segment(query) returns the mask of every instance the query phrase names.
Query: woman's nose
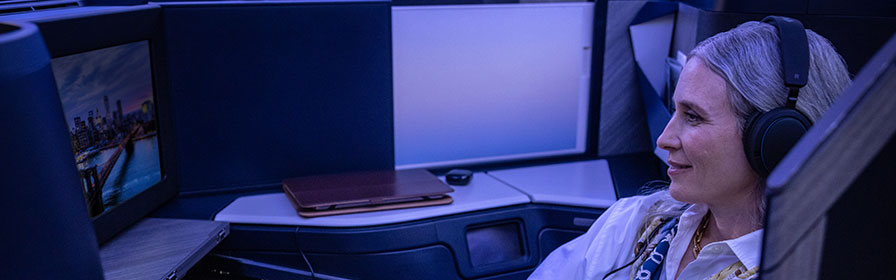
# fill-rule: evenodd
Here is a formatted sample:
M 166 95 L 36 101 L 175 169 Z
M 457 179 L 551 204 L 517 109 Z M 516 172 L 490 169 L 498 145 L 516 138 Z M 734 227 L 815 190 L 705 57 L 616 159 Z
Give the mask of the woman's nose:
M 669 151 L 680 148 L 680 142 L 677 136 L 677 132 L 674 126 L 675 117 L 673 117 L 666 126 L 664 130 L 657 140 L 657 147 Z

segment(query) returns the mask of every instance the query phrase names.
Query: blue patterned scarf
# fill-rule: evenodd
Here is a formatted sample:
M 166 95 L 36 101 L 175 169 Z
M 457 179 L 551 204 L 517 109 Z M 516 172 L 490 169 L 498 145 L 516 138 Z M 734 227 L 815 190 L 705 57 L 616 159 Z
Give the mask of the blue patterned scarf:
M 677 233 L 679 219 L 676 217 L 665 224 L 660 231 L 661 240 L 656 246 L 653 251 L 649 252 L 649 256 L 647 258 L 638 269 L 634 276 L 634 279 L 641 280 L 659 280 L 665 258 L 671 243 L 672 239 Z

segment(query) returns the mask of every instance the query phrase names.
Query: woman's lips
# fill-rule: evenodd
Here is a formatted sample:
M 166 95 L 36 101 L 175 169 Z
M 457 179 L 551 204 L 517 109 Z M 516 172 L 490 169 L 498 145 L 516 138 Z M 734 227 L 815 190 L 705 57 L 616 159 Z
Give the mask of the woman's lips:
M 690 170 L 692 166 L 673 161 L 670 160 L 668 163 L 669 167 L 667 171 L 667 173 L 670 177 L 674 175 L 680 174 L 683 172 Z

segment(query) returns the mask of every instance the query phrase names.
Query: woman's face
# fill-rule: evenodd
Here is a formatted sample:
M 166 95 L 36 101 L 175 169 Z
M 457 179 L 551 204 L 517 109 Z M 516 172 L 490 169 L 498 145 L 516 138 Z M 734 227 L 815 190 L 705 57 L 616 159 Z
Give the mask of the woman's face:
M 668 173 L 671 179 L 670 195 L 677 200 L 690 203 L 704 203 L 710 205 L 740 203 L 746 198 L 752 198 L 759 179 L 757 174 L 751 168 L 744 155 L 741 130 L 738 125 L 738 119 L 727 97 L 725 80 L 705 66 L 700 58 L 692 58 L 686 63 L 674 94 L 676 111 L 657 141 L 658 147 L 668 151 Z

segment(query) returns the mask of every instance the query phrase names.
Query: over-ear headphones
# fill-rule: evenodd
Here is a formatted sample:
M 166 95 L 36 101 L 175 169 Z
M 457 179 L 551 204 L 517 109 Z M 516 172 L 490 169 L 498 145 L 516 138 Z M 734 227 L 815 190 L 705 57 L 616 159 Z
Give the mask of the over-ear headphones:
M 796 103 L 800 88 L 806 85 L 808 80 L 809 62 L 810 56 L 806 32 L 802 24 L 797 20 L 785 17 L 775 16 L 769 16 L 762 20 L 776 27 L 779 37 L 779 47 L 781 58 L 784 82 L 789 90 L 788 96 L 785 106 L 765 112 L 756 112 L 749 116 L 746 123 L 743 138 L 744 147 L 747 159 L 754 170 L 762 177 L 766 177 L 783 158 L 787 153 L 807 131 L 812 124 L 808 118 L 796 109 Z

